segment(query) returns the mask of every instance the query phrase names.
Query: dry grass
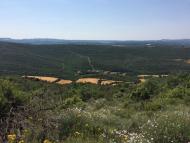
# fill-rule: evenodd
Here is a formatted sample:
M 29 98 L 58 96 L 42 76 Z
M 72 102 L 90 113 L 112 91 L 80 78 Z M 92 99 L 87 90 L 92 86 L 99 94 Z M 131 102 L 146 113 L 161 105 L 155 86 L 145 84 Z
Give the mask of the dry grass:
M 58 78 L 53 77 L 39 76 L 25 76 L 26 78 L 39 80 L 44 81 L 51 83 L 52 83 L 58 80 Z
M 71 80 L 61 80 L 55 83 L 63 85 L 70 84 L 73 82 Z
M 115 81 L 111 80 L 103 80 L 102 82 L 101 80 L 101 85 L 107 85 L 115 83 Z
M 153 77 L 157 77 L 157 78 L 163 75 L 139 75 L 136 77 L 140 78 Z
M 152 77 L 155 78 L 161 78 L 168 77 L 168 75 L 163 75 L 165 74 L 161 75 L 140 75 L 136 76 L 138 77 L 140 82 L 145 82 L 146 80 L 147 79 Z
M 174 59 L 175 62 L 183 62 L 187 64 L 190 64 L 190 59 Z
M 36 80 L 44 81 L 47 82 L 52 83 L 56 83 L 62 85 L 70 84 L 74 81 L 61 79 L 54 77 L 38 76 L 22 76 L 25 78 Z M 94 84 L 98 84 L 100 83 L 102 85 L 117 85 L 117 84 L 122 82 L 123 81 L 118 81 L 110 80 L 95 78 L 83 78 L 79 79 L 75 82 L 78 83 L 87 83 Z
M 104 80 L 97 78 L 83 78 L 79 79 L 75 82 L 78 83 L 87 83 L 96 84 L 100 83 L 102 85 L 108 85 L 115 84 L 123 82 L 121 81 L 108 80 L 102 79 Z
M 75 82 L 78 83 L 85 83 L 98 84 L 98 83 L 100 79 L 98 78 L 82 78 L 80 79 L 79 79 Z
M 139 75 L 136 77 L 141 78 L 149 77 L 151 75 Z
M 142 83 L 146 82 L 146 79 L 142 78 L 141 78 L 138 80 Z
M 185 60 L 183 59 L 173 59 L 173 61 L 178 62 L 183 62 Z
M 189 59 L 185 61 L 186 64 L 190 64 L 190 59 Z
M 109 80 L 102 80 L 101 83 L 101 85 L 109 85 L 113 84 L 111 85 L 115 84 L 116 86 L 117 83 L 121 83 L 123 81 L 119 81 Z

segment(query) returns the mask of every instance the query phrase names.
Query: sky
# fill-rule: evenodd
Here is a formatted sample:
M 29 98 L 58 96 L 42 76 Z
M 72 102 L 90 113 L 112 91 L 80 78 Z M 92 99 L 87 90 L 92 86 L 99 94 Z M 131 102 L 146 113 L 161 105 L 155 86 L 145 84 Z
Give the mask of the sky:
M 190 39 L 190 0 L 0 0 L 0 37 L 7 37 L 20 39 L 25 38 L 52 38 L 76 40 L 147 40 L 170 39 Z

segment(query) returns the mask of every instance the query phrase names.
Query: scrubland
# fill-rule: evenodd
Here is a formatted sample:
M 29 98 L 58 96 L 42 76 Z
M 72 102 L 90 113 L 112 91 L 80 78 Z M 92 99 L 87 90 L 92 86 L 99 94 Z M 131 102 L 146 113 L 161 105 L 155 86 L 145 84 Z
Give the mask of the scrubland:
M 39 81 L 35 81 L 13 76 L 2 76 L 0 79 L 0 142 L 7 141 L 10 143 L 69 143 L 167 143 L 171 142 L 178 143 L 186 143 L 190 141 L 190 74 L 175 74 L 164 78 L 154 77 L 148 79 L 144 82 L 135 84 L 129 83 L 121 83 L 115 86 L 107 85 L 97 85 L 86 83 L 75 83 L 64 85 Z

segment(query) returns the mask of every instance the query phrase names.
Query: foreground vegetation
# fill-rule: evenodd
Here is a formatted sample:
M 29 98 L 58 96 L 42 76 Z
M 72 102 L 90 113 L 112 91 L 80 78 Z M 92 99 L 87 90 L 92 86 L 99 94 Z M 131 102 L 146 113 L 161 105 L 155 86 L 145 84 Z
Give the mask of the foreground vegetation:
M 10 77 L 5 76 L 0 78 L 0 142 L 7 141 L 10 143 L 41 143 L 101 143 L 166 143 L 170 142 L 179 143 L 186 143 L 190 141 L 190 74 L 180 74 L 171 76 L 164 78 L 152 78 L 143 83 L 137 84 L 120 84 L 116 86 L 107 85 L 103 86 L 87 84 L 74 84 L 62 86 L 63 85 L 52 84 L 39 81 L 33 81 L 17 77 Z

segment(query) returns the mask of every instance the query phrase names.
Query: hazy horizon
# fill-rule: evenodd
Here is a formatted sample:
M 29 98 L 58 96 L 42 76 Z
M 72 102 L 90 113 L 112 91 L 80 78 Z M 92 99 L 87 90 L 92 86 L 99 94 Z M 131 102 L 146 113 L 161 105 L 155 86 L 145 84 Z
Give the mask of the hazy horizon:
M 32 38 L 34 37 L 28 38 L 21 38 L 5 37 L 0 37 L 0 39 L 4 39 L 5 41 L 5 39 L 9 40 L 7 39 L 14 40 L 47 40 L 45 39 L 50 40 L 76 40 L 77 42 L 77 40 L 81 41 L 79 40 L 84 41 L 82 40 L 86 41 L 84 40 L 89 41 L 153 41 L 168 40 L 190 40 L 190 38 L 183 38 L 181 39 L 182 38 L 176 39 L 169 39 L 165 38 L 161 39 L 143 39 L 145 40 L 141 39 L 140 40 L 134 39 L 127 40 L 129 39 L 122 40 L 112 39 L 111 40 L 109 39 L 69 39 L 61 38 L 47 37 L 49 38 L 43 37 L 36 37 Z
M 190 0 L 116 0 L 76 0 L 33 0 L 28 1 L 18 0 L 0 0 L 0 16 L 1 20 L 0 27 L 1 32 L 0 37 L 4 38 L 8 37 L 15 39 L 30 39 L 43 38 L 73 40 L 150 40 L 173 39 L 190 39 L 190 30 L 189 26 L 190 24 Z

